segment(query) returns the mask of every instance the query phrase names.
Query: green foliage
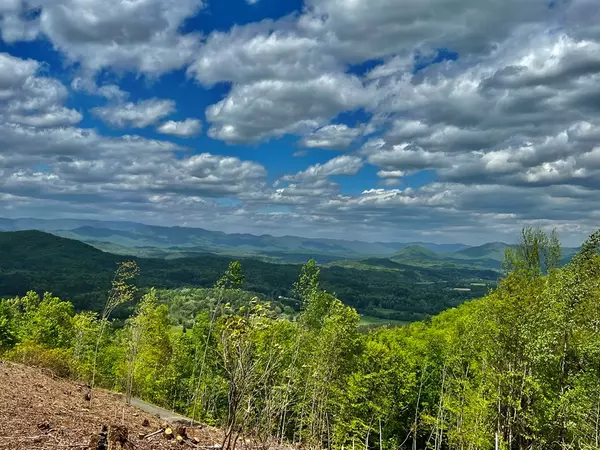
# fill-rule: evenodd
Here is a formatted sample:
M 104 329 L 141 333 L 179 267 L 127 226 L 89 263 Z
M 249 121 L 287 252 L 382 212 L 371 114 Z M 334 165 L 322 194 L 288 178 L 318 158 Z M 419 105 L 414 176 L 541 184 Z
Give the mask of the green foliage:
M 64 302 L 48 293 L 41 297 L 30 291 L 25 297 L 12 299 L 8 303 L 16 313 L 14 318 L 18 326 L 18 341 L 23 342 L 30 342 L 46 348 L 69 348 L 72 344 L 74 333 L 72 319 L 74 314 L 72 305 L 68 302 Z
M 108 323 L 108 320 L 114 309 L 133 300 L 135 295 L 136 289 L 132 282 L 139 273 L 139 269 L 137 265 L 134 261 L 126 261 L 120 263 L 113 277 L 108 297 L 101 316 L 100 323 L 93 355 L 91 384 L 92 390 L 95 386 L 98 356 L 105 329 Z
M 168 308 L 164 305 L 158 305 L 156 291 L 152 290 L 144 296 L 138 306 L 136 315 L 129 320 L 126 327 L 126 332 L 122 335 L 123 347 L 127 349 L 126 373 L 127 371 L 126 389 L 129 396 L 134 395 L 145 398 L 152 402 L 160 404 L 167 404 L 169 388 L 166 378 L 160 375 L 167 370 L 172 352 L 169 331 Z
M 319 289 L 319 281 L 320 269 L 318 268 L 314 259 L 310 259 L 301 269 L 299 279 L 294 284 L 294 293 L 305 303 L 307 303 L 311 297 L 317 293 Z
M 239 289 L 244 282 L 245 278 L 242 272 L 241 265 L 239 261 L 232 261 L 224 275 L 219 279 L 215 285 L 216 289 Z
M 76 314 L 72 320 L 74 332 L 73 345 L 73 355 L 78 364 L 78 371 L 81 377 L 87 380 L 92 378 L 93 368 L 95 345 L 100 332 L 100 324 L 96 313 L 87 311 Z
M 15 317 L 15 312 L 8 301 L 0 300 L 0 353 L 13 347 L 17 343 L 18 337 L 18 329 Z
M 169 316 L 173 325 L 185 327 L 187 329 L 192 329 L 199 313 L 210 311 L 214 311 L 220 298 L 223 304 L 228 305 L 233 310 L 237 310 L 241 307 L 250 303 L 251 299 L 258 298 L 260 302 L 264 304 L 269 303 L 274 311 L 288 318 L 293 318 L 297 313 L 290 307 L 280 302 L 272 302 L 267 300 L 266 296 L 247 291 L 227 289 L 205 288 L 181 288 L 183 289 L 157 290 L 157 295 L 159 302 L 168 306 L 169 312 Z M 218 315 L 222 311 L 218 311 Z
M 139 275 L 139 267 L 135 261 L 124 261 L 126 262 L 121 262 L 115 272 L 106 304 L 102 313 L 102 320 L 106 320 L 116 308 L 123 304 L 128 303 L 134 300 L 136 292 L 136 287 L 131 283 Z
M 176 410 L 226 430 L 222 448 L 234 448 L 239 437 L 251 434 L 265 446 L 278 440 L 309 448 L 346 448 L 358 446 L 368 449 L 451 449 L 560 450 L 600 448 L 600 232 L 592 235 L 569 265 L 559 269 L 560 250 L 556 236 L 525 229 L 519 247 L 507 252 L 507 272 L 498 287 L 485 297 L 448 310 L 428 320 L 403 327 L 382 327 L 368 331 L 359 328 L 359 314 L 335 296 L 321 289 L 323 275 L 312 261 L 303 267 L 294 286 L 304 304 L 295 321 L 287 320 L 268 302 L 239 289 L 243 279 L 240 263 L 231 264 L 213 290 L 170 293 L 148 290 L 123 328 L 92 313 L 74 314 L 72 306 L 48 294 L 41 298 L 35 293 L 0 303 L 0 334 L 10 337 L 4 347 L 6 357 L 49 368 L 57 373 L 89 380 L 91 355 L 97 355 L 98 383 Z
M 69 377 L 76 376 L 77 372 L 77 363 L 72 354 L 71 349 L 59 348 L 46 348 L 36 343 L 27 341 L 20 344 L 5 355 L 10 359 L 23 364 L 50 370 L 54 376 L 63 377 Z
M 346 304 L 367 315 L 401 321 L 421 320 L 471 299 L 483 296 L 497 281 L 499 273 L 492 270 L 452 267 L 416 267 L 383 259 L 354 262 L 347 267 L 333 266 L 318 266 L 310 262 L 307 283 L 310 278 L 311 271 L 317 273 L 320 280 L 319 288 L 334 294 Z M 40 294 L 49 292 L 72 303 L 76 311 L 91 310 L 100 313 L 104 311 L 115 270 L 130 258 L 103 252 L 83 243 L 39 232 L 37 231 L 0 233 L 0 298 L 22 296 L 31 290 Z M 228 269 L 231 258 L 208 254 L 194 257 L 170 260 L 135 258 L 135 264 L 141 269 L 135 284 L 142 293 L 153 287 L 162 290 L 193 288 L 213 288 Z M 287 307 L 287 314 L 301 309 L 294 285 L 302 266 L 289 264 L 271 264 L 255 259 L 242 259 L 245 278 L 235 278 L 235 267 L 230 268 L 230 278 L 221 281 L 272 301 L 281 303 L 280 308 Z M 135 305 L 125 300 L 111 312 L 111 317 L 124 320 L 134 312 Z M 382 309 L 394 311 L 393 315 L 377 313 Z M 455 287 L 471 289 L 463 292 L 453 291 Z M 484 286 L 471 286 L 473 282 L 484 282 Z

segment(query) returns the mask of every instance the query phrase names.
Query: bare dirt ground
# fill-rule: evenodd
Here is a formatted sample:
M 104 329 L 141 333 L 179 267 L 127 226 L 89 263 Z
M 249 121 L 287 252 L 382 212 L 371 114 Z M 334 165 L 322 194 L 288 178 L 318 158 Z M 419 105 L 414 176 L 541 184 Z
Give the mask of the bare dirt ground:
M 108 428 L 108 440 L 120 430 L 126 429 L 127 441 L 121 448 L 141 450 L 157 449 L 214 448 L 221 443 L 222 435 L 219 430 L 211 427 L 189 427 L 183 432 L 186 438 L 177 440 L 177 424 L 167 425 L 174 431 L 170 439 L 160 430 L 167 427 L 163 420 L 139 409 L 125 404 L 121 395 L 100 390 L 94 390 L 92 401 L 89 400 L 89 387 L 75 382 L 57 378 L 39 369 L 0 361 L 0 450 L 67 449 L 105 449 L 102 434 L 103 426 Z M 113 448 L 119 450 L 122 444 L 118 443 Z M 98 441 L 90 446 L 93 437 Z M 153 431 L 158 433 L 148 437 Z

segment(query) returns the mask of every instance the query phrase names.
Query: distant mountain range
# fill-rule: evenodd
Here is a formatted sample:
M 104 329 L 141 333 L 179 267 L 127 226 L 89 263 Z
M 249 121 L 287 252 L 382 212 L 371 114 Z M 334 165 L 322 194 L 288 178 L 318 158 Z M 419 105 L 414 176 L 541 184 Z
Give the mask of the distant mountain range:
M 117 222 L 71 219 L 0 219 L 0 231 L 38 230 L 83 241 L 104 249 L 110 244 L 109 250 L 114 253 L 131 253 L 132 248 L 148 257 L 153 253 L 159 257 L 190 256 L 194 254 L 207 252 L 239 256 L 268 256 L 276 259 L 304 261 L 308 257 L 314 257 L 323 261 L 344 258 L 357 258 L 371 256 L 390 256 L 398 251 L 411 246 L 418 245 L 440 254 L 455 252 L 467 248 L 465 244 L 438 244 L 423 242 L 401 243 L 369 242 L 331 239 L 306 238 L 294 236 L 277 237 L 269 235 L 231 234 L 199 228 L 169 227 L 154 226 L 131 222 Z
M 498 273 L 492 270 L 465 268 L 435 268 L 410 266 L 383 259 L 375 259 L 357 263 L 357 267 L 322 267 L 320 276 L 321 286 L 364 314 L 381 318 L 405 321 L 419 320 L 427 316 L 458 305 L 467 300 L 483 296 L 497 282 Z M 39 231 L 17 231 L 13 232 L 0 232 L 0 299 L 24 294 L 31 289 L 39 293 L 49 292 L 71 301 L 77 309 L 101 310 L 105 303 L 113 273 L 120 261 L 132 259 L 132 257 L 107 253 L 82 242 Z M 171 259 L 134 257 L 140 268 L 137 285 L 144 289 L 153 286 L 160 289 L 196 287 L 212 287 L 233 258 L 206 253 L 194 257 Z M 292 287 L 300 272 L 300 264 L 269 263 L 252 258 L 235 258 L 241 261 L 245 278 L 243 289 L 261 294 L 270 299 L 290 306 L 297 305 L 297 301 L 287 302 L 295 296 Z
M 439 244 L 424 242 L 371 242 L 286 236 L 278 237 L 269 235 L 233 234 L 196 228 L 151 226 L 139 223 L 72 219 L 0 219 L 0 231 L 40 230 L 59 236 L 78 240 L 110 253 L 143 257 L 171 259 L 196 256 L 207 252 L 221 255 L 258 258 L 268 262 L 299 263 L 314 257 L 321 264 L 352 266 L 375 266 L 378 260 L 382 268 L 388 266 L 390 262 L 427 267 L 463 267 L 499 269 L 508 244 L 497 242 L 476 246 L 461 244 Z M 569 260 L 578 249 L 565 249 L 565 260 Z

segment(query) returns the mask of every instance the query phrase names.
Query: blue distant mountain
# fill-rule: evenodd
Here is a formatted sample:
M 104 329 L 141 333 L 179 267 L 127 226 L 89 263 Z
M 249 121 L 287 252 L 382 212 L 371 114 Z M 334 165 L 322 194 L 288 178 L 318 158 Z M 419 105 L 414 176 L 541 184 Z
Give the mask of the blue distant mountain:
M 499 270 L 508 244 L 497 242 L 489 243 L 479 246 L 468 246 L 464 244 L 440 244 L 424 242 L 373 242 L 282 236 L 239 234 L 230 234 L 198 228 L 153 226 L 132 222 L 102 221 L 79 219 L 0 219 L 0 231 L 38 230 L 81 241 L 111 253 L 144 257 L 172 259 L 207 253 L 241 257 L 255 257 L 269 262 L 300 263 L 314 257 L 320 264 L 344 260 L 358 261 L 373 258 L 385 266 L 384 258 L 396 263 L 420 266 L 441 267 L 473 267 Z M 575 253 L 576 249 L 565 249 L 566 261 Z

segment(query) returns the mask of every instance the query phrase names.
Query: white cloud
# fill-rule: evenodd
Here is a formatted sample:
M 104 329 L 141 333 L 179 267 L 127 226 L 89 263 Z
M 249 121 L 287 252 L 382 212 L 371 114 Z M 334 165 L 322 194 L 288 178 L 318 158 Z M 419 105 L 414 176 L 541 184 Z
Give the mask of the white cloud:
M 56 107 L 47 109 L 34 115 L 11 114 L 6 118 L 11 122 L 17 124 L 42 128 L 45 127 L 53 127 L 78 124 L 82 120 L 83 116 L 77 111 L 63 107 Z
M 416 0 L 407 0 L 400 5 L 394 0 L 382 0 L 342 2 L 335 0 L 307 0 L 306 12 L 300 19 L 300 27 L 327 40 L 332 49 L 339 57 L 351 62 L 380 58 L 414 49 L 424 49 L 447 48 L 464 53 L 489 51 L 495 43 L 510 35 L 512 30 L 522 24 L 545 22 L 560 17 L 562 7 L 550 9 L 545 1 L 533 0 L 464 0 L 449 2 L 445 0 L 434 0 L 427 2 Z
M 353 110 L 370 103 L 370 97 L 357 77 L 336 74 L 332 74 L 302 81 L 263 81 L 252 84 L 234 86 L 227 98 L 207 109 L 206 114 L 212 126 L 209 130 L 209 136 L 233 143 L 249 142 L 281 136 L 288 133 L 300 133 L 311 130 L 327 121 L 331 117 L 343 111 Z
M 170 154 L 176 151 L 183 151 L 187 149 L 170 142 L 145 139 L 138 136 L 127 135 L 119 137 L 106 137 L 99 134 L 94 130 L 71 127 L 66 127 L 43 129 L 13 124 L 0 124 L 0 145 L 4 150 L 2 154 L 4 158 L 3 162 L 6 167 L 27 167 L 27 163 L 41 163 L 61 161 L 80 160 L 113 159 L 119 156 L 142 159 L 144 155 L 149 157 L 154 154 Z
M 574 39 L 563 32 L 557 33 L 542 32 L 533 34 L 516 34 L 503 43 L 490 55 L 482 59 L 432 66 L 416 76 L 408 76 L 404 73 L 389 75 L 377 81 L 380 95 L 377 112 L 399 117 L 385 135 L 369 140 L 362 149 L 369 162 L 383 169 L 408 171 L 434 169 L 443 180 L 468 184 L 542 185 L 569 183 L 590 187 L 599 185 L 594 182 L 595 170 L 584 170 L 583 158 L 596 144 L 588 137 L 595 134 L 600 122 L 600 110 L 594 102 L 600 77 L 600 42 Z
M 0 53 L 0 121 L 5 124 L 15 124 L 39 127 L 56 127 L 76 124 L 82 120 L 82 116 L 79 112 L 63 106 L 69 95 L 67 88 L 54 78 L 41 76 L 42 68 L 41 64 L 36 61 L 17 58 L 5 53 Z
M 134 103 L 130 102 L 126 103 L 119 103 L 101 107 L 96 107 L 91 110 L 93 114 L 111 126 L 118 128 L 124 128 L 128 127 L 143 128 L 156 123 L 176 110 L 175 102 L 171 100 L 150 99 Z
M 157 131 L 163 134 L 171 135 L 185 138 L 189 138 L 197 135 L 201 132 L 202 128 L 202 122 L 197 119 L 187 119 L 183 121 L 168 121 L 160 125 L 157 129 Z
M 401 178 L 405 176 L 407 172 L 400 170 L 382 170 L 377 173 L 378 177 L 385 178 Z
M 227 98 L 207 109 L 207 119 L 214 124 L 208 131 L 211 137 L 233 143 L 255 142 L 290 133 L 304 134 L 326 125 L 332 117 L 341 112 L 360 108 L 370 104 L 372 95 L 358 77 L 345 73 L 344 65 L 328 52 L 326 43 L 315 36 L 302 32 L 292 18 L 286 18 L 276 22 L 268 20 L 259 23 L 233 27 L 228 33 L 216 32 L 211 34 L 188 70 L 188 74 L 204 85 L 210 86 L 223 81 L 234 83 Z
M 361 136 L 364 130 L 363 127 L 351 128 L 344 124 L 330 124 L 316 130 L 302 139 L 301 144 L 302 146 L 310 148 L 317 148 L 335 150 L 342 150 L 346 149 L 357 139 Z
M 187 149 L 166 141 L 144 139 L 136 136 L 104 137 L 93 131 L 74 127 L 83 117 L 68 106 L 69 90 L 63 83 L 47 75 L 43 64 L 0 53 L 0 169 L 5 180 L 0 201 L 28 211 L 45 202 L 54 209 L 89 211 L 87 204 L 99 203 L 98 209 L 122 217 L 154 217 L 155 213 L 182 220 L 212 221 L 227 226 L 278 230 L 287 219 L 286 231 L 330 233 L 349 228 L 362 236 L 440 236 L 446 239 L 474 239 L 485 235 L 510 236 L 524 224 L 555 225 L 584 232 L 596 226 L 600 181 L 600 11 L 595 0 L 558 1 L 553 8 L 538 0 L 459 0 L 405 1 L 400 9 L 396 0 L 307 0 L 299 14 L 207 34 L 184 34 L 182 25 L 203 7 L 201 0 L 30 0 L 27 4 L 41 14 L 26 13 L 22 1 L 10 0 L 0 3 L 0 28 L 5 42 L 45 38 L 74 65 L 71 89 L 108 99 L 109 105 L 94 110 L 96 115 L 116 127 L 149 127 L 169 136 L 189 137 L 201 132 L 200 119 L 166 120 L 176 107 L 169 99 L 124 103 L 127 95 L 116 82 L 123 71 L 152 78 L 179 68 L 203 88 L 225 82 L 226 95 L 206 110 L 208 136 L 238 145 L 296 134 L 304 148 L 347 150 L 361 144 L 360 151 L 280 177 L 275 186 L 268 186 L 266 169 L 257 163 L 208 154 L 180 157 Z M 350 195 L 330 178 L 339 175 L 355 177 L 366 163 L 376 167 L 377 180 L 353 178 L 365 192 Z M 461 58 L 415 69 L 415 63 L 434 62 L 439 47 L 459 52 Z M 421 188 L 410 188 L 409 176 L 424 169 L 434 174 Z M 232 200 L 236 207 L 222 208 L 209 199 L 221 196 Z M 347 117 L 365 117 L 363 124 Z
M 38 62 L 33 60 L 25 60 L 14 57 L 7 53 L 0 53 L 0 99 L 5 100 L 16 95 L 15 90 L 23 87 L 26 81 L 35 75 L 38 71 L 40 66 Z
M 83 69 L 93 72 L 106 68 L 118 71 L 133 71 L 151 75 L 159 75 L 182 67 L 188 63 L 199 47 L 199 36 L 192 34 L 181 34 L 180 29 L 185 20 L 197 14 L 204 5 L 202 0 L 140 0 L 132 1 L 110 0 L 30 0 L 26 3 L 12 1 L 6 6 L 2 16 L 3 30 L 3 39 L 9 42 L 25 39 L 31 39 L 40 33 L 52 42 L 55 48 L 64 53 L 69 60 L 80 63 Z M 34 20 L 25 19 L 26 13 L 38 9 L 40 17 Z
M 314 37 L 300 34 L 295 28 L 295 24 L 288 20 L 276 22 L 266 20 L 261 22 L 240 26 L 235 26 L 228 32 L 213 32 L 199 51 L 188 70 L 188 74 L 194 76 L 196 80 L 208 87 L 222 81 L 228 81 L 240 84 L 249 84 L 265 80 L 298 81 L 321 76 L 328 72 L 338 71 L 342 67 L 336 59 L 326 53 L 323 43 Z
M 30 41 L 36 38 L 39 31 L 39 20 L 35 19 L 29 20 L 25 20 L 23 16 L 26 12 L 26 4 L 21 0 L 4 0 L 0 6 L 0 36 L 5 42 L 10 43 L 21 41 Z
M 361 158 L 355 156 L 343 155 L 332 159 L 323 164 L 318 164 L 311 166 L 305 170 L 293 175 L 283 176 L 282 181 L 308 181 L 326 179 L 327 177 L 339 175 L 356 175 L 363 166 L 363 162 Z
M 339 195 L 339 185 L 329 179 L 333 176 L 352 176 L 357 174 L 363 166 L 363 160 L 357 156 L 343 155 L 332 159 L 322 164 L 317 164 L 310 166 L 305 170 L 293 174 L 285 175 L 275 182 L 273 190 L 265 191 L 259 196 L 251 200 L 266 204 L 289 205 L 298 207 L 310 205 L 316 207 L 322 202 Z
M 188 198 L 209 197 L 229 197 L 261 190 L 267 173 L 262 165 L 237 158 L 204 153 L 177 158 L 174 153 L 187 150 L 172 143 L 146 139 L 134 136 L 111 138 L 101 136 L 92 131 L 73 128 L 62 128 L 43 130 L 17 126 L 2 126 L 0 130 L 0 145 L 7 150 L 0 156 L 0 168 L 4 173 L 0 185 L 0 191 L 17 196 L 85 203 L 116 204 L 122 202 L 133 204 L 148 204 L 150 197 L 165 196 L 175 199 L 181 204 Z M 42 163 L 45 170 L 33 168 Z
M 99 87 L 91 75 L 87 76 L 76 76 L 71 83 L 71 88 L 75 91 L 84 92 L 89 94 L 103 97 L 110 100 L 123 102 L 130 94 L 124 91 L 120 87 L 115 84 L 104 84 Z

